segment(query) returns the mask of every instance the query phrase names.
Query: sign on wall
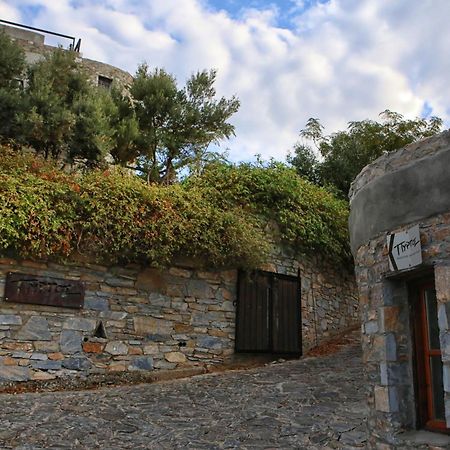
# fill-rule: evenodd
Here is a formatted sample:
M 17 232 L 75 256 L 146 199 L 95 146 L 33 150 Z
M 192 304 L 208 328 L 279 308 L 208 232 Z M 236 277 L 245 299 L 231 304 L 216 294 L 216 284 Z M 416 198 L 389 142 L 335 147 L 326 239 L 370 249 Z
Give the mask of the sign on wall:
M 31 275 L 9 272 L 6 277 L 5 292 L 5 301 L 10 302 L 57 306 L 71 308 L 82 308 L 84 305 L 84 287 L 81 281 L 73 280 L 69 280 Z
M 390 270 L 395 271 L 410 268 L 422 264 L 422 253 L 421 248 L 419 226 L 417 225 L 413 227 L 401 232 L 391 234 L 387 236 L 389 263 Z

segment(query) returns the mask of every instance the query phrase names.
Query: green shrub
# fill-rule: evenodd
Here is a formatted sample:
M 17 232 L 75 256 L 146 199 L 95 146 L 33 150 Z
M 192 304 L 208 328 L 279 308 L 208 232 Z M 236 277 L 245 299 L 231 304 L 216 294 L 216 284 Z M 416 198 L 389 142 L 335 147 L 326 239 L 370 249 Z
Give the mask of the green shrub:
M 227 208 L 237 204 L 246 211 L 249 216 L 258 216 L 262 222 L 275 221 L 279 227 L 281 240 L 293 247 L 296 251 L 307 254 L 318 252 L 335 261 L 343 261 L 347 262 L 351 260 L 347 227 L 348 215 L 348 204 L 338 199 L 324 189 L 318 187 L 298 176 L 293 169 L 281 163 L 272 162 L 268 164 L 263 163 L 234 165 L 224 164 L 211 164 L 200 176 L 192 177 L 184 183 L 190 188 L 194 186 L 206 190 L 210 199 L 220 208 Z
M 116 168 L 106 171 L 95 170 L 84 174 L 66 174 L 61 172 L 51 163 L 30 156 L 14 155 L 4 147 L 0 156 L 0 194 L 2 198 L 0 209 L 0 251 L 4 253 L 13 252 L 23 257 L 60 259 L 80 255 L 88 259 L 107 264 L 134 262 L 156 265 L 168 265 L 178 256 L 190 256 L 201 260 L 204 265 L 215 266 L 255 267 L 263 261 L 267 251 L 268 245 L 259 222 L 236 204 L 222 210 L 208 198 L 208 191 L 199 187 L 148 185 L 137 177 Z
M 23 257 L 61 259 L 81 256 L 88 260 L 109 264 L 133 262 L 164 266 L 168 265 L 180 256 L 194 257 L 206 266 L 220 267 L 224 266 L 254 268 L 266 260 L 271 239 L 280 239 L 302 254 L 319 253 L 339 262 L 349 260 L 347 228 L 347 205 L 327 192 L 298 177 L 293 170 L 282 164 L 243 164 L 239 165 L 211 164 L 199 175 L 191 177 L 181 184 L 166 186 L 148 185 L 139 178 L 115 167 L 105 171 L 95 170 L 85 173 L 64 173 L 52 163 L 29 155 L 16 154 L 3 146 L 0 158 L 0 252 L 17 254 Z M 268 236 L 266 229 L 269 222 L 278 224 L 279 236 Z

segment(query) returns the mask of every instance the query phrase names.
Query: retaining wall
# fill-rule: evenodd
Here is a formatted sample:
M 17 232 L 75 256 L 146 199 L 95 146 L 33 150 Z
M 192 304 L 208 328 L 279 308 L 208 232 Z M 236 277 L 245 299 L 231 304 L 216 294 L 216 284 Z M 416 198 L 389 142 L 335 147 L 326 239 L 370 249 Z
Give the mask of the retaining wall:
M 232 358 L 234 353 L 237 277 L 237 270 L 207 271 L 191 268 L 172 268 L 164 270 L 134 266 L 109 268 L 101 266 L 68 264 L 64 265 L 45 262 L 22 261 L 0 258 L 0 382 L 36 380 L 47 380 L 61 377 L 118 372 L 176 369 L 222 363 Z M 304 349 L 311 347 L 355 324 L 357 320 L 356 297 L 351 276 L 342 277 L 328 266 L 324 272 L 313 268 L 313 263 L 301 263 L 282 255 L 282 251 L 270 266 L 263 269 L 296 276 L 300 267 L 302 282 L 303 335 Z M 70 280 L 80 280 L 85 288 L 84 308 L 76 309 L 5 301 L 5 277 L 12 272 Z

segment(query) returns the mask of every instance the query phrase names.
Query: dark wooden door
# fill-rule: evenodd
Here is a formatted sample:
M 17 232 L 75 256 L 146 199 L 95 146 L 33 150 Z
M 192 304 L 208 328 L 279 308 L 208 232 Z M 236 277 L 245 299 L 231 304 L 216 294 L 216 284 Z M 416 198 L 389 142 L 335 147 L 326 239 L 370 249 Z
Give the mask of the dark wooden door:
M 432 430 L 446 430 L 443 379 L 443 366 L 440 346 L 436 294 L 433 280 L 428 280 L 414 286 L 414 313 L 415 333 L 417 402 L 418 408 L 419 426 Z
M 236 329 L 236 351 L 243 352 L 288 353 L 301 355 L 301 326 L 300 287 L 299 278 L 287 276 L 266 272 L 259 271 L 252 274 L 240 273 L 238 288 L 237 320 Z

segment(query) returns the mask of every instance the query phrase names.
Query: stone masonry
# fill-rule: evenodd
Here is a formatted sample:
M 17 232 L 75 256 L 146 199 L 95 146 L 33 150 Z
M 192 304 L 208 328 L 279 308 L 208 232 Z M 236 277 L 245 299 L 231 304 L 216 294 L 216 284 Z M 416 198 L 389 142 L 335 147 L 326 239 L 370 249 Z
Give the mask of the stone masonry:
M 31 304 L 22 304 L 0 301 L 0 381 L 48 380 L 60 377 L 116 372 L 174 369 L 224 363 L 234 355 L 237 270 L 207 271 L 191 268 L 172 268 L 164 270 L 134 266 L 109 268 L 95 265 L 57 264 L 48 262 L 19 261 L 0 258 L 0 298 L 4 298 L 5 274 L 13 272 L 82 281 L 85 286 L 84 308 L 80 310 Z M 351 277 L 346 278 L 325 265 L 319 266 L 287 258 L 280 253 L 272 265 L 273 272 L 296 275 L 300 267 L 302 283 L 303 349 L 309 348 L 356 324 L 357 319 L 356 301 Z
M 443 366 L 443 373 L 447 427 L 450 427 L 450 199 L 446 191 L 448 184 L 448 165 L 442 166 L 442 161 L 450 155 L 450 132 L 445 132 L 437 136 L 409 146 L 395 153 L 384 155 L 363 170 L 354 182 L 351 194 L 351 206 L 350 229 L 356 264 L 356 274 L 358 283 L 363 337 L 363 356 L 368 393 L 369 411 L 368 423 L 370 434 L 369 447 L 383 450 L 421 448 L 450 448 L 449 443 L 444 447 L 432 444 L 438 434 L 415 431 L 417 425 L 414 362 L 413 324 L 411 320 L 411 300 L 408 290 L 413 280 L 421 278 L 425 274 L 434 278 L 438 307 L 438 317 Z M 401 231 L 415 225 L 419 225 L 423 264 L 418 267 L 404 270 L 397 274 L 391 272 L 388 263 L 387 234 Z M 418 188 L 427 199 L 422 207 L 416 201 L 415 193 Z M 363 204 L 367 214 L 362 214 L 360 209 Z M 430 213 L 430 207 L 435 213 Z
M 219 363 L 233 353 L 235 309 L 233 304 L 236 288 L 236 271 L 208 272 L 175 268 L 164 271 L 134 267 L 108 269 L 100 266 L 66 266 L 26 261 L 20 263 L 3 258 L 0 262 L 0 288 L 4 291 L 4 279 L 7 272 L 12 271 L 53 277 L 82 280 L 86 288 L 84 308 L 79 311 L 58 307 L 27 304 L 1 303 L 0 312 L 0 380 L 18 381 L 51 379 L 62 376 L 91 373 L 161 369 L 169 369 L 191 365 Z M 95 332 L 99 325 L 104 329 L 104 336 L 98 337 Z

